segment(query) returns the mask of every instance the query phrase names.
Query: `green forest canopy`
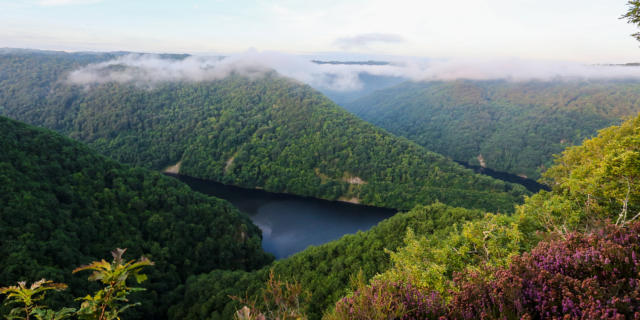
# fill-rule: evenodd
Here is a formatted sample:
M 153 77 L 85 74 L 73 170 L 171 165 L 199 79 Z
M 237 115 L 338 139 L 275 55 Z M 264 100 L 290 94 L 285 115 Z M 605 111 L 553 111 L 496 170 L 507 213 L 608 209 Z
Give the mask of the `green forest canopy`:
M 246 187 L 334 200 L 345 200 L 389 208 L 409 209 L 416 205 L 439 201 L 451 205 L 507 212 L 527 193 L 523 187 L 475 174 L 443 156 L 428 151 L 408 140 L 396 137 L 353 116 L 310 87 L 271 73 L 251 79 L 235 75 L 218 81 L 157 83 L 151 90 L 128 83 L 106 83 L 89 88 L 69 85 L 65 76 L 77 63 L 73 62 L 59 63 L 45 53 L 0 55 L 0 67 L 4 72 L 0 84 L 0 113 L 33 124 L 47 127 L 84 142 L 98 151 L 124 163 L 156 169 L 180 163 L 180 174 Z M 73 53 L 58 59 L 75 60 Z
M 461 228 L 437 237 L 409 232 L 404 246 L 391 253 L 392 266 L 368 285 L 360 285 L 356 294 L 348 295 L 338 303 L 335 311 L 326 314 L 326 319 L 383 319 L 397 311 L 396 317 L 410 316 L 412 312 L 435 312 L 434 318 L 444 317 L 456 319 L 499 318 L 511 319 L 559 317 L 569 315 L 573 318 L 628 318 L 638 310 L 637 288 L 639 246 L 638 241 L 640 194 L 637 183 L 640 176 L 640 115 L 617 126 L 605 128 L 595 137 L 564 151 L 544 175 L 545 181 L 554 188 L 550 191 L 542 191 L 525 200 L 514 215 L 492 215 L 465 222 Z M 398 283 L 410 291 L 399 295 L 393 291 Z M 416 297 L 418 309 L 402 309 Z M 354 316 L 349 310 L 367 310 L 364 316 Z M 523 261 L 530 265 L 523 269 Z
M 514 82 L 510 81 L 482 81 L 461 80 L 446 82 L 407 82 L 392 88 L 378 91 L 344 106 L 360 117 L 397 135 L 405 137 L 429 149 L 459 161 L 538 179 L 541 173 L 552 164 L 553 155 L 594 135 L 598 130 L 621 122 L 623 118 L 636 115 L 640 110 L 640 82 L 636 80 L 569 80 Z
M 83 276 L 72 276 L 70 270 L 92 261 L 102 259 L 114 248 L 127 248 L 131 256 L 145 255 L 157 264 L 148 270 L 150 279 L 145 286 L 149 290 L 142 295 L 143 306 L 138 311 L 149 316 L 163 316 L 176 296 L 170 292 L 179 287 L 189 276 L 217 269 L 231 269 L 250 270 L 258 268 L 272 261 L 273 257 L 261 249 L 261 231 L 243 214 L 226 201 L 196 193 L 183 183 L 159 173 L 119 164 L 74 141 L 47 130 L 32 127 L 0 116 L 0 231 L 0 284 L 9 285 L 21 280 L 33 281 L 44 278 L 67 283 L 75 290 L 60 300 L 87 293 L 88 285 Z M 69 306 L 71 301 L 58 301 Z
M 423 257 L 437 258 L 438 266 L 429 265 L 424 269 L 446 267 L 446 277 L 425 281 L 426 285 L 449 282 L 453 272 L 467 268 L 476 268 L 487 262 L 502 266 L 515 254 L 527 250 L 539 240 L 534 231 L 583 230 L 593 224 L 593 217 L 618 219 L 621 207 L 633 212 L 637 210 L 637 189 L 628 187 L 627 182 L 637 180 L 638 118 L 602 131 L 601 136 L 565 152 L 544 178 L 555 188 L 550 192 L 542 192 L 528 199 L 514 216 L 488 215 L 482 211 L 448 207 L 442 204 L 419 206 L 410 212 L 396 215 L 369 231 L 347 236 L 334 242 L 308 249 L 291 257 L 254 271 L 249 271 L 264 266 L 271 258 L 259 249 L 259 230 L 226 202 L 194 193 L 181 183 L 151 172 L 122 165 L 91 152 L 88 148 L 42 129 L 37 129 L 0 117 L 2 135 L 0 161 L 0 200 L 3 204 L 0 222 L 12 233 L 0 243 L 8 264 L 2 268 L 8 282 L 15 282 L 14 275 L 24 271 L 31 279 L 43 276 L 73 284 L 77 281 L 62 272 L 52 261 L 74 266 L 100 257 L 121 242 L 136 254 L 148 254 L 158 264 L 151 271 L 152 280 L 149 285 L 152 295 L 145 298 L 143 312 L 150 314 L 164 312 L 169 307 L 169 316 L 176 319 L 227 319 L 239 305 L 229 299 L 228 295 L 258 294 L 270 267 L 285 278 L 298 280 L 313 293 L 311 303 L 306 307 L 312 319 L 319 319 L 336 301 L 349 292 L 348 279 L 361 270 L 367 279 L 378 273 L 391 279 L 403 279 L 402 265 Z M 202 247 L 193 245 L 209 228 L 202 228 L 204 213 L 222 212 L 205 225 L 224 230 L 208 236 L 213 239 Z M 42 217 L 76 217 L 85 218 L 80 225 L 68 224 L 66 219 L 38 219 Z M 496 255 L 485 255 L 473 249 L 483 245 L 492 250 L 505 249 Z M 467 249 L 468 256 L 448 254 L 446 248 Z M 105 239 L 104 245 L 90 242 L 93 235 L 99 235 Z M 408 226 L 412 228 L 414 236 L 403 239 Z M 245 79 L 233 78 L 227 80 L 243 86 Z M 496 238 L 486 238 L 487 228 L 496 232 Z M 178 254 L 183 255 L 178 263 L 172 260 Z M 391 261 L 385 249 L 392 250 Z M 588 189 L 598 183 L 602 188 Z M 159 214 L 163 220 L 150 219 Z M 196 262 L 206 258 L 207 263 Z M 239 260 L 228 257 L 244 257 Z
M 493 270 L 509 267 L 515 257 L 528 252 L 542 240 L 563 240 L 575 231 L 593 236 L 593 230 L 600 230 L 604 219 L 624 225 L 632 221 L 639 208 L 638 171 L 640 160 L 640 115 L 619 125 L 602 130 L 597 137 L 565 151 L 544 177 L 555 187 L 550 191 L 542 191 L 526 200 L 513 215 L 487 214 L 481 211 L 447 207 L 441 204 L 419 206 L 408 212 L 395 215 L 368 231 L 346 236 L 338 240 L 308 249 L 256 272 L 217 271 L 191 278 L 186 283 L 184 300 L 170 309 L 172 319 L 226 319 L 242 305 L 230 300 L 227 295 L 249 295 L 257 298 L 271 268 L 285 279 L 298 281 L 312 293 L 312 300 L 303 308 L 310 319 L 331 318 L 331 306 L 342 296 L 350 297 L 349 279 L 361 271 L 365 279 L 407 284 L 427 297 L 434 290 L 446 298 L 456 295 L 470 284 L 464 281 L 467 275 L 474 275 L 474 279 L 491 279 Z M 593 273 L 570 275 L 588 282 Z M 359 307 L 378 307 L 384 310 L 384 306 L 371 306 L 372 300 L 364 299 Z M 392 297 L 393 292 L 377 291 L 377 297 Z M 629 215 L 620 216 L 626 198 Z M 404 300 L 383 300 L 390 304 L 402 304 Z M 553 266 L 557 261 L 551 256 L 549 265 Z M 632 181 L 629 189 L 626 180 Z M 357 288 L 363 293 L 367 288 Z M 470 296 L 471 302 L 478 297 Z M 553 291 L 561 288 L 549 287 Z M 480 294 L 491 294 L 489 290 Z

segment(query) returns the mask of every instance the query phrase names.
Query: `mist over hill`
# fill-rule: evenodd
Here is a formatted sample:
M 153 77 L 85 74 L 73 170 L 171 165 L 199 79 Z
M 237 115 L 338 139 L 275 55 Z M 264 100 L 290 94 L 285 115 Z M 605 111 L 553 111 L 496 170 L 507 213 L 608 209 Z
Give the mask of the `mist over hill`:
M 411 250 L 413 241 L 401 246 L 402 232 L 409 227 L 424 231 L 428 242 L 419 249 L 442 260 L 436 268 L 447 268 L 446 276 L 437 280 L 447 284 L 449 275 L 494 259 L 471 250 L 462 256 L 466 264 L 440 247 L 474 246 L 493 234 L 495 243 L 509 242 L 508 255 L 518 254 L 535 243 L 535 232 L 543 229 L 529 213 L 540 198 L 553 193 L 541 192 L 524 205 L 516 215 L 491 215 L 482 211 L 510 213 L 528 192 L 524 188 L 476 174 L 452 161 L 457 160 L 520 174 L 531 168 L 533 178 L 543 169 L 534 162 L 549 163 L 549 156 L 638 110 L 638 80 L 632 79 L 478 80 L 405 81 L 407 75 L 395 76 L 353 69 L 332 80 L 330 74 L 320 78 L 347 91 L 322 89 L 329 94 L 344 94 L 344 103 L 352 112 L 405 138 L 400 138 L 349 113 L 301 80 L 314 75 L 302 71 L 291 79 L 261 63 L 221 57 L 209 58 L 178 55 L 153 56 L 124 53 L 58 53 L 10 50 L 0 57 L 0 114 L 51 128 L 82 142 L 118 161 L 157 170 L 169 167 L 182 174 L 251 188 L 402 209 L 417 207 L 408 214 L 395 216 L 371 231 L 310 249 L 254 272 L 246 271 L 263 265 L 271 259 L 252 242 L 232 253 L 211 245 L 207 247 L 206 261 L 179 272 L 178 279 L 169 285 L 177 291 L 167 290 L 161 280 L 165 268 L 152 275 L 159 280 L 150 286 L 159 296 L 145 302 L 144 314 L 162 313 L 174 318 L 227 317 L 240 307 L 227 296 L 250 290 L 255 298 L 271 267 L 288 280 L 298 279 L 317 294 L 306 307 L 312 319 L 318 319 L 349 290 L 345 282 L 360 268 L 367 280 L 377 273 L 393 274 L 399 270 L 390 265 L 384 249 Z M 141 169 L 131 169 L 134 176 L 166 189 L 170 183 Z M 236 223 L 224 219 L 210 225 L 213 231 Z M 15 259 L 49 254 L 23 250 Z M 350 63 L 346 67 L 386 67 L 390 65 Z M 141 204 L 125 197 L 128 212 Z M 67 199 L 64 190 L 54 189 L 55 198 Z M 163 261 L 164 256 L 153 247 L 146 250 Z M 434 201 L 470 209 L 454 208 L 442 204 L 420 207 Z M 44 207 L 38 218 L 56 210 Z M 142 235 L 139 243 L 125 242 L 133 248 L 146 241 Z M 27 271 L 29 277 L 41 276 L 36 269 Z M 248 263 L 227 266 L 221 260 Z M 232 234 L 220 233 L 224 239 L 235 238 Z M 334 62 L 325 64 L 338 68 L 344 64 Z M 507 259 L 500 255 L 497 261 L 503 265 Z M 98 165 L 102 162 L 93 158 L 89 162 Z M 11 176 L 10 181 L 28 181 Z M 256 228 L 250 223 L 241 230 Z M 179 245 L 201 241 L 191 239 Z M 12 159 L 10 163 L 29 163 Z
M 247 64 L 242 60 L 215 60 L 193 57 L 175 59 L 130 55 L 95 62 L 78 68 L 73 54 L 53 55 L 66 62 L 51 64 L 51 57 L 42 58 L 42 54 L 0 55 L 0 64 L 6 75 L 0 88 L 0 112 L 11 117 L 53 129 L 88 144 L 97 150 L 121 162 L 160 170 L 179 163 L 178 172 L 195 177 L 251 188 L 400 209 L 408 209 L 417 204 L 439 201 L 453 205 L 504 212 L 510 211 L 526 192 L 525 188 L 476 174 L 452 161 L 406 140 L 396 137 L 353 116 L 307 85 L 284 77 L 256 63 Z M 40 75 L 36 80 L 29 77 L 34 74 Z

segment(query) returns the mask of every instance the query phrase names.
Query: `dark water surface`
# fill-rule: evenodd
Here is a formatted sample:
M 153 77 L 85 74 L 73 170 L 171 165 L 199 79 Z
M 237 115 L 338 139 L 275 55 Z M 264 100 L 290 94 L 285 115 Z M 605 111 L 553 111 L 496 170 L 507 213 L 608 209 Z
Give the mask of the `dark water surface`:
M 496 171 L 489 168 L 484 168 L 480 166 L 471 165 L 465 162 L 455 161 L 465 167 L 473 170 L 477 173 L 487 175 L 493 178 L 501 180 L 507 182 L 521 184 L 532 193 L 536 193 L 542 190 L 550 191 L 551 189 L 547 186 L 543 184 L 539 183 L 535 180 L 526 178 L 506 172 Z
M 241 210 L 249 215 L 253 221 L 263 232 L 263 246 L 264 250 L 273 254 L 279 259 L 303 250 L 310 245 L 319 245 L 337 239 L 346 234 L 367 230 L 382 220 L 395 214 L 396 210 L 364 206 L 347 203 L 329 201 L 297 196 L 271 193 L 261 190 L 254 190 L 225 185 L 220 183 L 171 174 L 167 174 L 184 182 L 197 191 L 227 200 Z

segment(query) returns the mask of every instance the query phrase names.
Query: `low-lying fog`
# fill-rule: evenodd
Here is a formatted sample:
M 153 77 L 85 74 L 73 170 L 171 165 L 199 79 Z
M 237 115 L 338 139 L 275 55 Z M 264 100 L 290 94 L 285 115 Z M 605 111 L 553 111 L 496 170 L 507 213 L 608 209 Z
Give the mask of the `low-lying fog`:
M 318 89 L 342 92 L 363 90 L 362 74 L 417 81 L 468 79 L 477 80 L 491 80 L 504 79 L 514 81 L 541 80 L 606 79 L 640 78 L 640 67 L 617 65 L 587 65 L 579 63 L 556 61 L 536 61 L 516 59 L 486 60 L 474 59 L 427 59 L 403 57 L 387 57 L 384 64 L 346 64 L 316 63 L 308 56 L 302 56 L 266 51 L 249 50 L 243 53 L 224 57 L 200 56 L 189 56 L 185 58 L 169 58 L 151 54 L 128 54 L 109 61 L 88 65 L 71 73 L 68 79 L 71 83 L 85 85 L 108 82 L 130 82 L 149 86 L 162 81 L 203 81 L 220 79 L 234 73 L 257 77 L 269 71 L 274 70 L 283 75 L 308 84 Z

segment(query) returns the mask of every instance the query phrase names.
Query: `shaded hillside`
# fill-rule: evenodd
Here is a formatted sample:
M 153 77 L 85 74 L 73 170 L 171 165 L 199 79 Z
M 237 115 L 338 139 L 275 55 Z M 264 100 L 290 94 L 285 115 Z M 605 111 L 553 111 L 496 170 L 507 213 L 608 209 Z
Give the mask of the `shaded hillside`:
M 0 231 L 0 285 L 12 285 L 21 280 L 35 281 L 43 277 L 69 284 L 75 296 L 85 296 L 89 285 L 84 275 L 74 276 L 69 272 L 80 265 L 107 257 L 113 248 L 128 248 L 128 257 L 146 256 L 156 263 L 149 269 L 150 281 L 146 283 L 148 291 L 142 294 L 143 307 L 137 311 L 162 318 L 172 300 L 170 291 L 182 284 L 189 276 L 217 269 L 236 269 L 249 270 L 261 267 L 274 258 L 261 250 L 261 232 L 247 217 L 225 201 L 194 192 L 183 183 L 159 173 L 118 164 L 80 144 L 50 131 L 32 127 L 0 116 Z
M 16 97 L 5 88 L 2 113 L 34 124 L 43 125 L 85 142 L 99 151 L 122 162 L 157 169 L 180 163 L 179 173 L 235 185 L 334 200 L 343 200 L 384 207 L 407 209 L 415 205 L 439 201 L 452 205 L 496 211 L 510 211 L 526 192 L 524 188 L 477 174 L 440 155 L 425 150 L 421 147 L 402 138 L 398 138 L 363 121 L 345 111 L 311 88 L 273 73 L 250 78 L 234 75 L 216 81 L 196 82 L 161 82 L 145 88 L 130 82 L 123 84 L 113 82 L 87 87 L 69 85 L 65 80 L 67 75 L 63 72 L 50 77 L 48 93 L 34 107 L 17 101 L 35 100 L 39 97 Z M 16 70 L 5 83 L 8 88 L 25 86 L 18 67 L 4 68 Z M 13 65 L 15 59 L 0 54 L 0 65 Z M 49 62 L 36 60 L 30 62 L 44 64 L 39 68 L 46 68 Z
M 530 82 L 482 81 L 427 82 L 417 83 L 407 82 L 396 87 L 379 91 L 344 106 L 349 110 L 364 119 L 393 133 L 407 138 L 431 150 L 472 165 L 485 165 L 489 168 L 537 179 L 542 171 L 551 165 L 552 155 L 595 134 L 597 130 L 620 122 L 623 117 L 632 116 L 640 111 L 640 82 L 632 80 L 604 81 L 577 81 Z

